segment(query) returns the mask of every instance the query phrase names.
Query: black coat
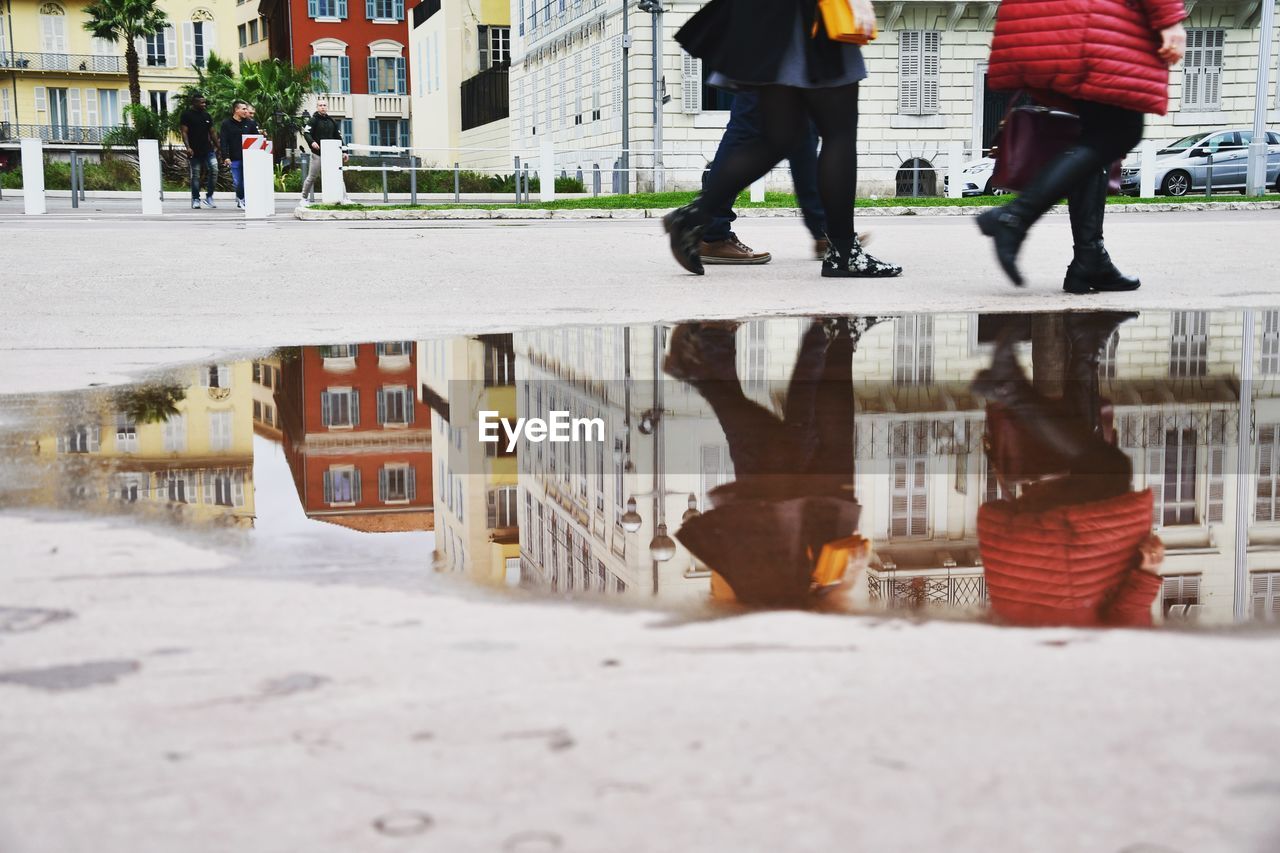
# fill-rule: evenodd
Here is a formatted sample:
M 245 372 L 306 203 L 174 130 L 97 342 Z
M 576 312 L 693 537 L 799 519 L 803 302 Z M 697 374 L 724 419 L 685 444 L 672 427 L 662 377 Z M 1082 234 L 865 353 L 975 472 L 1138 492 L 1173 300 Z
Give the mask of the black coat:
M 817 13 L 817 0 L 711 0 L 677 32 L 676 39 L 688 53 L 703 60 L 709 68 L 733 80 L 766 83 L 776 79 L 781 61 L 793 37 L 796 17 L 801 19 L 803 34 L 811 33 Z M 829 40 L 820 24 L 815 38 L 804 38 L 806 66 L 811 83 L 836 78 L 844 73 L 844 62 L 840 44 Z

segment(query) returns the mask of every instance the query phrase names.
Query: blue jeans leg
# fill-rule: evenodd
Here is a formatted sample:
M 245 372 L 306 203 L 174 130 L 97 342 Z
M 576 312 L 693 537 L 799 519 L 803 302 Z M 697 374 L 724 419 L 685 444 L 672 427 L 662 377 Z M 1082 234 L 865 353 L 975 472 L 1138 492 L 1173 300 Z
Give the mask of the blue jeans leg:
M 734 149 L 751 141 L 761 134 L 758 97 L 753 91 L 742 91 L 735 94 L 731 105 L 729 121 L 716 153 L 708 169 L 703 174 L 704 189 L 710 178 L 721 166 Z M 704 232 L 703 239 L 709 241 L 725 240 L 732 233 L 731 224 L 737 218 L 730 205 L 720 210 L 711 211 L 711 220 Z
M 217 157 L 214 153 L 210 152 L 205 159 L 206 171 L 206 197 L 212 200 L 215 190 L 218 171 Z
M 233 160 L 230 165 L 236 195 L 237 199 L 243 201 L 244 197 L 244 192 L 242 166 L 242 161 L 237 160 Z
M 193 155 L 189 160 L 189 172 L 191 196 L 193 201 L 198 200 L 200 187 L 200 164 L 201 157 L 198 155 Z
M 809 132 L 799 148 L 788 157 L 798 206 L 800 207 L 805 225 L 815 239 L 824 239 L 826 234 L 826 217 L 819 193 L 817 177 L 817 134 L 811 123 Z

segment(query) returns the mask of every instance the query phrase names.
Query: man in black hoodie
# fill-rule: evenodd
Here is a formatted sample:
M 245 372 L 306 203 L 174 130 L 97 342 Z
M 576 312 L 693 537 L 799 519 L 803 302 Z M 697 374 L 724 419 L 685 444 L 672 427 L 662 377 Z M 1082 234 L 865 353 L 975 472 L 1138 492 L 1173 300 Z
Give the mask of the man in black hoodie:
M 258 126 L 254 120 L 248 117 L 249 105 L 244 100 L 235 100 L 232 106 L 233 116 L 223 121 L 220 127 L 220 145 L 225 165 L 231 170 L 237 198 L 237 207 L 241 209 L 245 208 L 244 193 L 242 150 L 242 136 L 261 134 Z
M 315 111 L 302 131 L 304 139 L 310 152 L 308 172 L 301 189 L 301 204 L 305 207 L 309 202 L 309 198 L 314 185 L 321 172 L 321 141 L 328 139 L 342 141 L 343 137 L 340 122 L 327 114 L 328 104 L 322 99 L 317 102 Z M 344 152 L 342 161 L 346 163 L 349 158 Z M 346 200 L 345 185 L 341 196 Z

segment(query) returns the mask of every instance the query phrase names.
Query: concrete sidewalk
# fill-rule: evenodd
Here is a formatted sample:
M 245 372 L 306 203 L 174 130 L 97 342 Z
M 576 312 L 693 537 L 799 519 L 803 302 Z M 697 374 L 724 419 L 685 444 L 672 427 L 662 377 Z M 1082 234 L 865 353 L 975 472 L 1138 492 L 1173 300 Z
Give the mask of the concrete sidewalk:
M 1127 294 L 1073 298 L 1061 291 L 1061 276 L 1071 254 L 1068 218 L 1048 217 L 1036 228 L 1023 251 L 1030 288 L 1013 289 L 998 270 L 990 246 L 967 217 L 891 217 L 860 220 L 860 228 L 874 232 L 873 252 L 906 267 L 904 277 L 886 281 L 822 279 L 805 230 L 792 220 L 743 219 L 737 233 L 750 245 L 774 252 L 774 262 L 760 267 L 711 267 L 703 278 L 686 275 L 672 261 L 659 224 L 651 220 L 584 222 L 424 222 L 302 223 L 287 217 L 257 221 L 194 215 L 149 221 L 12 217 L 0 231 L 6 306 L 0 321 L 0 349 L 159 347 L 246 348 L 337 340 L 409 339 L 570 323 L 629 322 L 784 313 L 801 314 L 1024 310 L 1118 307 L 1141 309 L 1252 307 L 1280 305 L 1275 257 L 1277 214 L 1268 210 L 1109 216 L 1107 240 L 1119 265 L 1143 276 L 1143 289 Z

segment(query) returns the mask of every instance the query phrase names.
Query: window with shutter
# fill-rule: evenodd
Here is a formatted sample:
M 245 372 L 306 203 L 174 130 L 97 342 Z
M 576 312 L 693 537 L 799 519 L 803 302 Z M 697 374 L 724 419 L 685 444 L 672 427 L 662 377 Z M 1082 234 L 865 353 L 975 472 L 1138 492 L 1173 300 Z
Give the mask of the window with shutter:
M 892 424 L 890 432 L 890 456 L 892 476 L 891 497 L 890 536 L 896 538 L 923 537 L 928 535 L 928 503 L 927 476 L 929 423 L 925 421 L 908 421 Z
M 701 59 L 682 51 L 682 102 L 683 112 L 687 114 L 700 113 L 702 109 L 702 82 Z
M 1169 375 L 1174 378 L 1205 376 L 1207 368 L 1207 311 L 1176 311 L 1171 316 L 1170 356 Z
M 1251 612 L 1254 619 L 1269 621 L 1280 621 L 1280 572 L 1258 572 L 1250 575 Z
M 1277 514 L 1278 493 L 1277 460 L 1278 434 L 1280 430 L 1280 423 L 1258 424 L 1257 433 L 1258 446 L 1257 477 L 1254 518 L 1255 522 L 1274 522 L 1280 520 Z
M 1185 607 L 1200 604 L 1200 575 L 1164 576 L 1162 587 L 1161 607 L 1164 614 L 1168 615 L 1171 608 L 1175 606 Z
M 45 86 L 35 86 L 33 89 L 34 109 L 38 112 L 47 112 L 47 90 Z
M 927 384 L 933 382 L 934 358 L 933 327 L 933 316 L 928 314 L 913 314 L 896 318 L 894 326 L 894 385 Z
M 899 35 L 899 114 L 914 115 L 919 114 L 921 106 L 920 92 L 921 86 L 921 31 L 902 31 Z
M 1262 312 L 1263 333 L 1261 343 L 1261 351 L 1260 372 L 1264 375 L 1273 375 L 1280 374 L 1280 310 L 1267 310 Z
M 1223 521 L 1223 506 L 1225 489 L 1224 480 L 1226 453 L 1226 413 L 1221 410 L 1209 412 L 1209 445 L 1207 449 L 1205 520 L 1210 523 L 1219 523 Z
M 71 88 L 67 90 L 67 97 L 69 124 L 74 127 L 81 127 L 81 105 L 80 90 L 77 88 Z
M 921 57 L 921 101 L 920 108 L 921 114 L 932 115 L 940 112 L 940 47 L 941 33 L 937 31 L 925 31 L 922 36 Z
M 1191 111 L 1218 110 L 1222 108 L 1221 89 L 1221 78 L 1225 39 L 1225 29 L 1187 29 L 1187 48 L 1184 61 L 1182 108 Z

